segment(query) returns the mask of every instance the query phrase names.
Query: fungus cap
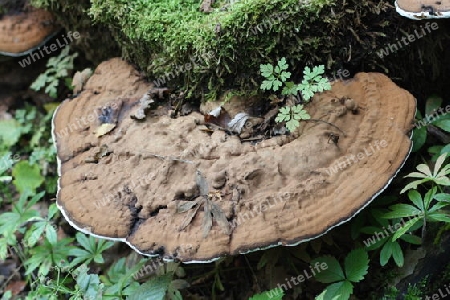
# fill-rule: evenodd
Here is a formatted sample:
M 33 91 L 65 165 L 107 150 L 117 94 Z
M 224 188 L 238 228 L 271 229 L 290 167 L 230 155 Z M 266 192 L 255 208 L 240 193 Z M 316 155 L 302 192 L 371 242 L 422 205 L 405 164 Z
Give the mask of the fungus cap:
M 53 15 L 49 12 L 42 9 L 31 8 L 25 11 L 0 17 L 0 54 L 15 57 L 26 55 L 45 43 L 45 42 L 56 34 L 60 27 L 56 25 Z
M 396 10 L 400 15 L 415 20 L 424 19 L 446 18 L 450 17 L 450 0 L 396 0 L 395 2 Z
M 288 136 L 277 136 L 254 144 L 244 143 L 236 136 L 221 131 L 207 132 L 197 125 L 204 115 L 194 112 L 189 115 L 173 119 L 158 109 L 147 112 L 146 120 L 136 120 L 131 117 L 139 107 L 140 99 L 151 88 L 130 65 L 119 59 L 113 59 L 99 65 L 97 69 L 77 98 L 65 100 L 54 114 L 52 131 L 57 153 L 59 175 L 57 201 L 58 206 L 69 223 L 80 231 L 96 236 L 126 242 L 137 251 L 148 256 L 161 256 L 166 260 L 179 260 L 185 262 L 209 262 L 222 256 L 239 254 L 280 245 L 295 245 L 317 237 L 351 218 L 372 201 L 388 184 L 405 161 L 411 149 L 410 132 L 416 108 L 415 98 L 409 93 L 398 87 L 385 75 L 376 73 L 358 73 L 353 80 L 334 82 L 331 90 L 315 96 L 306 108 L 312 118 L 321 122 L 302 122 L 299 130 Z

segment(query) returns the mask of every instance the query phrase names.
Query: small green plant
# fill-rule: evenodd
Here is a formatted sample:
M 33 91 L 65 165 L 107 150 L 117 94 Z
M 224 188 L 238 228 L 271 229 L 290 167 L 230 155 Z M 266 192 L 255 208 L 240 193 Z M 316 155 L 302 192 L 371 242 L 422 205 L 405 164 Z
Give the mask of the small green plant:
M 330 90 L 331 86 L 328 79 L 322 76 L 324 73 L 324 65 L 316 66 L 311 70 L 309 67 L 305 67 L 304 72 L 303 70 L 304 75 L 302 83 L 298 85 L 297 90 L 301 91 L 303 99 L 307 101 L 314 96 L 314 94 L 318 92 L 322 92 L 325 90 Z
M 413 172 L 404 177 L 421 178 L 408 184 L 402 189 L 400 193 L 403 193 L 408 190 L 413 189 L 417 189 L 417 186 L 426 182 L 432 181 L 434 184 L 439 185 L 446 186 L 450 186 L 450 178 L 446 175 L 450 174 L 450 164 L 446 164 L 446 165 L 442 167 L 443 164 L 448 154 L 449 153 L 444 153 L 439 156 L 436 162 L 434 167 L 434 171 L 432 173 L 429 166 L 425 164 L 420 164 L 415 168 L 420 172 Z
M 331 256 L 325 256 L 314 259 L 311 264 L 319 263 L 320 264 L 324 263 L 328 266 L 327 269 L 315 274 L 316 280 L 323 283 L 331 283 L 331 285 L 327 286 L 323 292 L 314 299 L 319 300 L 332 300 L 334 299 L 345 300 L 349 299 L 351 294 L 353 294 L 353 284 L 361 281 L 368 272 L 369 260 L 367 252 L 363 249 L 359 248 L 351 251 L 346 257 L 344 263 L 344 268 L 342 268 L 337 259 Z
M 365 240 L 364 243 L 368 251 L 380 249 L 380 265 L 385 266 L 392 257 L 398 267 L 402 267 L 404 263 L 404 255 L 400 243 L 392 237 L 395 232 L 390 231 L 392 230 L 398 230 L 398 228 L 401 224 L 401 219 L 396 219 L 388 220 L 383 217 L 386 212 L 374 208 L 371 212 L 377 223 L 377 225 L 367 226 L 361 228 L 359 232 L 372 235 L 371 237 Z M 406 233 L 399 237 L 404 241 L 409 243 L 418 245 L 421 244 L 421 238 L 412 234 L 407 234 Z M 410 230 L 416 229 L 414 227 L 410 228 Z
M 413 144 L 412 152 L 416 152 L 425 144 L 428 134 L 427 128 L 430 126 L 434 126 L 438 129 L 446 132 L 450 132 L 450 114 L 443 109 L 442 105 L 443 99 L 435 95 L 433 95 L 426 99 L 425 108 L 425 114 L 424 118 L 418 109 L 416 115 L 416 120 L 412 138 Z M 450 152 L 450 145 L 444 146 L 440 145 L 434 147 L 440 150 L 435 152 L 439 155 L 446 152 Z
M 78 232 L 76 235 L 76 239 L 78 243 L 83 247 L 81 248 L 75 248 L 70 251 L 70 255 L 75 257 L 70 265 L 73 266 L 83 263 L 88 265 L 92 261 L 99 264 L 105 263 L 102 254 L 104 251 L 110 248 L 114 245 L 114 242 L 108 241 L 101 239 L 97 239 L 91 236 L 87 237 L 85 234 Z
M 275 67 L 270 64 L 265 64 L 260 65 L 261 75 L 266 78 L 261 85 L 261 89 L 265 90 L 269 90 L 278 91 L 278 90 L 286 80 L 290 78 L 291 74 L 290 72 L 286 72 L 288 66 L 284 57 L 277 63 Z
M 275 120 L 278 123 L 285 121 L 286 121 L 286 128 L 291 132 L 293 131 L 300 125 L 299 120 L 305 120 L 310 119 L 310 116 L 303 107 L 303 105 L 298 104 L 300 105 L 293 106 L 291 107 L 287 106 L 280 108 L 280 110 Z
M 12 205 L 12 210 L 9 212 L 2 213 L 0 219 L 0 259 L 5 259 L 7 255 L 7 246 L 16 246 L 17 242 L 16 233 L 24 234 L 26 230 L 26 224 L 34 218 L 39 216 L 39 212 L 32 208 L 43 196 L 43 192 L 32 196 L 31 201 L 27 199 L 32 195 L 28 191 L 21 194 L 18 202 Z
M 408 198 L 414 204 L 396 204 L 389 207 L 391 211 L 387 213 L 382 217 L 387 218 L 399 218 L 414 217 L 406 222 L 404 226 L 396 231 L 392 238 L 393 242 L 403 235 L 415 224 L 420 221 L 422 221 L 422 238 L 424 237 L 426 225 L 426 222 L 443 222 L 450 223 L 450 215 L 449 215 L 441 209 L 450 204 L 448 194 L 437 194 L 437 187 L 434 187 L 428 191 L 423 198 L 417 190 L 410 190 L 408 193 Z M 437 200 L 434 203 L 433 200 Z
M 45 72 L 39 75 L 37 79 L 31 84 L 31 89 L 38 91 L 45 87 L 45 92 L 53 98 L 57 98 L 57 89 L 61 78 L 62 79 L 66 79 L 69 75 L 68 71 L 73 69 L 73 60 L 79 55 L 76 53 L 69 55 L 70 46 L 66 46 L 57 57 L 53 57 L 48 60 L 47 64 L 47 68 Z
M 292 73 L 285 71 L 289 68 L 285 58 L 283 57 L 278 61 L 276 66 L 269 64 L 264 64 L 260 65 L 260 70 L 262 75 L 265 79 L 259 87 L 264 90 L 271 90 L 277 92 L 280 87 L 284 85 L 282 92 L 283 95 L 296 95 L 300 92 L 304 102 L 308 102 L 313 97 L 316 92 L 322 92 L 325 90 L 330 90 L 331 86 L 327 78 L 322 76 L 324 73 L 324 65 L 316 66 L 311 70 L 308 66 L 303 70 L 304 76 L 301 84 L 296 84 L 291 81 L 287 81 L 290 77 Z M 295 106 L 285 106 L 281 108 L 275 120 L 277 123 L 286 122 L 286 128 L 291 132 L 295 130 L 300 124 L 299 120 L 307 120 L 311 117 L 303 107 L 303 105 L 297 105 Z

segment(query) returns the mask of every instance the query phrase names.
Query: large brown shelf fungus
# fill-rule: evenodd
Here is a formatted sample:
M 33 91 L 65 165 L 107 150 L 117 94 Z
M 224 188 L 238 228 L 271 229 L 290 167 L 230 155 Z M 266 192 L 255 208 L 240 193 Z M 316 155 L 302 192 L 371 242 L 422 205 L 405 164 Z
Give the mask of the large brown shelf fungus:
M 57 150 L 59 176 L 57 202 L 58 206 L 69 223 L 80 231 L 99 237 L 123 241 L 142 254 L 189 262 L 209 262 L 222 256 L 239 254 L 280 245 L 295 245 L 315 238 L 350 219 L 371 202 L 389 183 L 403 164 L 411 149 L 410 135 L 416 107 L 415 99 L 410 93 L 398 87 L 385 75 L 377 73 L 360 73 L 345 83 L 337 81 L 332 84 L 332 90 L 315 96 L 306 108 L 311 117 L 322 122 L 303 122 L 297 131 L 288 136 L 278 136 L 257 142 L 242 142 L 239 137 L 221 130 L 204 131 L 195 123 L 204 116 L 198 112 L 172 119 L 169 112 L 147 111 L 146 119 L 138 120 L 132 118 L 142 98 L 152 86 L 139 77 L 139 73 L 124 61 L 116 58 L 101 64 L 86 84 L 85 89 L 76 98 L 65 100 L 56 111 L 53 120 L 53 136 Z M 99 118 L 105 107 L 112 107 L 108 130 L 98 134 L 104 116 Z

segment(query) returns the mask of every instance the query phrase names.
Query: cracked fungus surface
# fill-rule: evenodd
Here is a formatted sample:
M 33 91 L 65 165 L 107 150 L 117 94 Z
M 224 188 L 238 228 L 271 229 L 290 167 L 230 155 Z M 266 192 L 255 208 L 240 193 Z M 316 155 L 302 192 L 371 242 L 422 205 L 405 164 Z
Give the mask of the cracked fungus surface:
M 87 83 L 85 89 L 78 97 L 64 101 L 54 115 L 53 132 L 57 147 L 60 172 L 59 190 L 56 202 L 72 225 L 83 231 L 99 236 L 123 240 L 142 253 L 186 262 L 210 260 L 224 255 L 241 253 L 274 245 L 291 245 L 316 237 L 353 216 L 366 205 L 389 183 L 408 155 L 411 145 L 409 137 L 415 111 L 415 99 L 406 91 L 398 87 L 382 73 L 359 73 L 350 81 L 333 83 L 332 90 L 316 96 L 306 108 L 313 119 L 320 119 L 324 122 L 302 122 L 299 130 L 290 136 L 279 136 L 254 144 L 241 142 L 237 136 L 227 135 L 224 131 L 204 132 L 194 121 L 204 117 L 196 112 L 176 119 L 150 111 L 145 120 L 140 122 L 130 117 L 138 105 L 139 100 L 152 86 L 143 81 L 132 67 L 118 58 L 101 64 Z M 102 123 L 114 124 L 101 133 Z M 333 142 L 332 135 L 339 136 L 337 143 Z M 332 123 L 342 131 L 337 129 L 325 122 Z

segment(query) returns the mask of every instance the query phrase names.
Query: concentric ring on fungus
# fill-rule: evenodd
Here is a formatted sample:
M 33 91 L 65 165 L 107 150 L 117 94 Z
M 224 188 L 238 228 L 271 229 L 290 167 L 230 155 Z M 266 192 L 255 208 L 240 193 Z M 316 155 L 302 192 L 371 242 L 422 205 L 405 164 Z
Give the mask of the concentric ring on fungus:
M 350 219 L 371 202 L 391 181 L 403 164 L 411 149 L 410 132 L 416 108 L 415 98 L 409 93 L 398 87 L 385 75 L 377 73 L 360 73 L 346 82 L 333 82 L 331 90 L 315 96 L 306 108 L 312 118 L 324 120 L 340 128 L 345 135 L 323 122 L 302 122 L 299 130 L 290 136 L 278 136 L 256 144 L 242 143 L 239 138 L 221 131 L 210 133 L 200 130 L 195 121 L 204 117 L 197 112 L 173 119 L 166 115 L 149 114 L 143 122 L 130 117 L 136 109 L 140 98 L 151 88 L 130 65 L 116 58 L 101 64 L 87 83 L 84 91 L 77 98 L 65 100 L 56 111 L 53 120 L 53 134 L 57 152 L 60 177 L 58 187 L 57 204 L 69 223 L 80 231 L 96 236 L 126 242 L 138 252 L 151 256 L 161 256 L 166 260 L 179 260 L 183 262 L 208 262 L 223 256 L 249 252 L 278 245 L 295 245 L 315 238 Z M 340 135 L 337 143 L 330 141 L 330 134 Z

